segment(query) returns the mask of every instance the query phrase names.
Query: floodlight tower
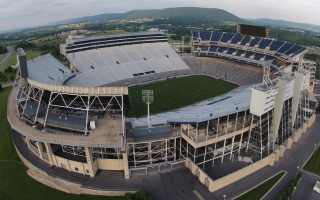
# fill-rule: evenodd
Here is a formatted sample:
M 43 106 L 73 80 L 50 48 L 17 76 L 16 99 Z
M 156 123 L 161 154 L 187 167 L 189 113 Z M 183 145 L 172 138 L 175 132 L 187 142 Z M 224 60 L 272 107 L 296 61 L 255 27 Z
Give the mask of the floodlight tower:
M 154 100 L 154 94 L 153 90 L 142 90 L 142 101 L 147 104 L 147 110 L 148 114 L 147 118 L 148 126 L 149 130 L 151 128 L 150 117 L 150 104 L 152 104 Z
M 299 59 L 298 70 L 298 72 L 303 72 L 304 70 L 304 64 L 302 63 L 304 63 L 302 55 Z
M 273 84 L 273 83 L 270 78 L 271 68 L 270 70 L 271 63 L 269 62 L 265 62 L 263 65 L 263 80 L 264 86 L 265 84 L 268 89 L 272 88 Z

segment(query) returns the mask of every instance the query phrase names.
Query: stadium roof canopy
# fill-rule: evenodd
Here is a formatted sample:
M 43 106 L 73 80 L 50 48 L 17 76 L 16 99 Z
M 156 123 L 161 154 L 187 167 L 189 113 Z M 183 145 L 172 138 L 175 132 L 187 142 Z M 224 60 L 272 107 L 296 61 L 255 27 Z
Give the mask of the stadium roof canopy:
M 244 111 L 248 110 L 250 106 L 251 90 L 252 86 L 250 87 L 241 87 L 234 90 L 221 96 L 212 98 L 202 102 L 179 109 L 172 111 L 167 112 L 153 115 L 150 118 L 150 120 L 153 125 L 157 125 L 170 123 L 193 123 L 202 122 L 206 121 L 238 112 Z M 130 120 L 134 128 L 135 127 L 142 127 L 147 125 L 147 120 L 144 116 L 144 118 L 131 118 Z

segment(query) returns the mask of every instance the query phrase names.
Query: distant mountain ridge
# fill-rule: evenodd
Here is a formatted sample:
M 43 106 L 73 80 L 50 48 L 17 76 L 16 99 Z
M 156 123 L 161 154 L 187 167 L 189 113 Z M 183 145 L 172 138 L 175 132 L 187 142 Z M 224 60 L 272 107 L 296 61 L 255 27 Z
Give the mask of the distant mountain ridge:
M 138 10 L 134 10 L 123 13 L 103 14 L 78 18 L 62 21 L 55 23 L 55 25 L 62 24 L 66 24 L 86 22 L 95 22 L 102 23 L 106 22 L 110 20 L 123 19 L 131 19 L 148 17 L 157 19 L 162 18 L 175 18 L 179 17 L 186 18 L 190 18 L 202 21 L 222 22 L 223 23 L 227 22 L 238 23 L 247 23 L 266 26 L 288 28 L 301 29 L 320 33 L 320 25 L 316 25 L 304 23 L 300 23 L 282 20 L 269 19 L 265 18 L 257 19 L 244 19 L 237 16 L 229 12 L 222 9 L 212 8 L 188 7 L 175 7 L 177 8 L 154 9 Z
M 261 19 L 254 19 L 253 21 L 258 24 L 261 25 L 275 27 L 290 28 L 301 29 L 316 32 L 320 32 L 320 25 L 317 25 L 305 23 L 291 22 L 293 21 L 280 20 L 264 18 L 259 18 Z
M 231 13 L 221 9 L 213 8 L 184 7 L 180 7 L 176 8 L 156 9 L 134 10 L 123 13 L 105 14 L 101 14 L 92 16 L 88 16 L 84 17 L 61 21 L 54 24 L 65 24 L 87 22 L 105 22 L 110 20 L 121 19 L 127 19 L 142 18 L 146 17 L 158 19 L 161 18 L 187 17 L 192 18 L 198 18 L 203 20 L 223 22 L 241 22 L 244 20 L 239 17 Z
M 195 17 L 204 19 L 208 20 L 219 21 L 223 21 L 238 22 L 243 21 L 242 19 L 235 15 L 231 13 L 221 9 L 213 8 L 208 8 L 188 7 L 181 7 L 177 8 L 172 8 L 148 10 L 136 10 L 127 12 L 127 18 L 139 18 L 143 17 L 162 18 L 183 17 Z

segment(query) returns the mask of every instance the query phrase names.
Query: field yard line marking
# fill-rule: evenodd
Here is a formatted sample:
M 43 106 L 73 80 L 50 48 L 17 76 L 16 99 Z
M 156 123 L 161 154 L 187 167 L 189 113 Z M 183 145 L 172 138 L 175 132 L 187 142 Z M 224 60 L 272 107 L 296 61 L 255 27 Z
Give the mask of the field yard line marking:
M 264 180 L 258 184 L 250 188 L 236 196 L 237 197 L 232 198 L 232 200 L 235 200 L 241 196 L 252 190 L 253 190 L 263 184 L 269 180 L 273 178 L 279 174 L 283 172 L 284 172 L 284 173 L 280 179 L 281 180 L 282 180 L 283 176 L 284 178 L 287 173 L 287 171 L 283 170 L 281 170 L 270 177 Z
M 193 192 L 197 197 L 199 200 L 205 200 L 203 196 L 202 198 L 202 196 L 197 190 L 193 190 Z

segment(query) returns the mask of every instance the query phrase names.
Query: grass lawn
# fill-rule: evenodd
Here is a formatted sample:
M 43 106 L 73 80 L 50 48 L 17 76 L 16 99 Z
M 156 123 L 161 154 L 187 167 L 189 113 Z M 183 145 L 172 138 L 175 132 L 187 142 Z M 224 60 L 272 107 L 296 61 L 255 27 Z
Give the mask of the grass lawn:
M 16 54 L 17 53 L 13 53 L 9 58 L 6 63 L 2 64 L 0 67 L 0 72 L 2 72 L 6 70 L 9 67 L 16 64 L 17 63 Z M 42 53 L 41 51 L 35 50 L 27 50 L 27 59 L 30 60 L 35 58 L 41 55 Z M 0 81 L 3 82 L 8 82 L 8 80 L 12 80 L 12 77 L 15 77 L 15 72 L 13 73 L 8 73 L 8 72 L 3 75 L 5 75 L 7 80 L 6 81 L 2 80 Z
M 3 69 L 5 69 L 10 66 L 15 65 L 17 63 L 16 54 L 17 53 L 13 53 L 10 57 L 8 61 L 3 65 Z M 28 50 L 26 51 L 27 55 L 27 59 L 29 60 L 34 58 L 40 56 L 42 52 L 37 50 Z
M 318 148 L 313 154 L 305 166 L 304 165 L 304 170 L 305 170 L 309 171 L 318 175 L 320 175 L 320 148 Z
M 27 59 L 30 60 L 35 58 L 41 55 L 43 53 L 41 51 L 35 50 L 27 50 L 26 55 L 27 53 Z
M 10 91 L 9 89 L 5 89 L 0 92 L 0 199 L 3 200 L 125 200 L 125 197 L 104 197 L 96 196 L 74 195 L 67 194 L 54 190 L 43 185 L 30 178 L 26 173 L 26 169 L 20 161 L 11 142 L 10 135 L 10 130 L 9 125 L 6 119 L 6 103 L 8 95 Z
M 231 83 L 220 80 L 213 79 L 205 76 L 192 76 L 190 77 L 185 77 L 167 80 L 149 84 L 150 85 L 135 86 L 129 88 L 129 101 L 130 103 L 128 113 L 128 117 L 138 117 L 146 115 L 147 111 L 147 106 L 143 103 L 141 95 L 143 89 L 150 89 L 154 91 L 154 101 L 150 108 L 150 112 L 154 114 L 179 108 L 213 97 L 223 94 L 237 87 L 237 86 Z
M 0 54 L 0 63 L 1 61 L 5 56 L 7 54 Z
M 262 198 L 277 182 L 278 181 L 284 176 L 285 172 L 283 171 L 275 175 L 271 178 L 265 182 L 242 195 L 235 200 L 258 200 Z

